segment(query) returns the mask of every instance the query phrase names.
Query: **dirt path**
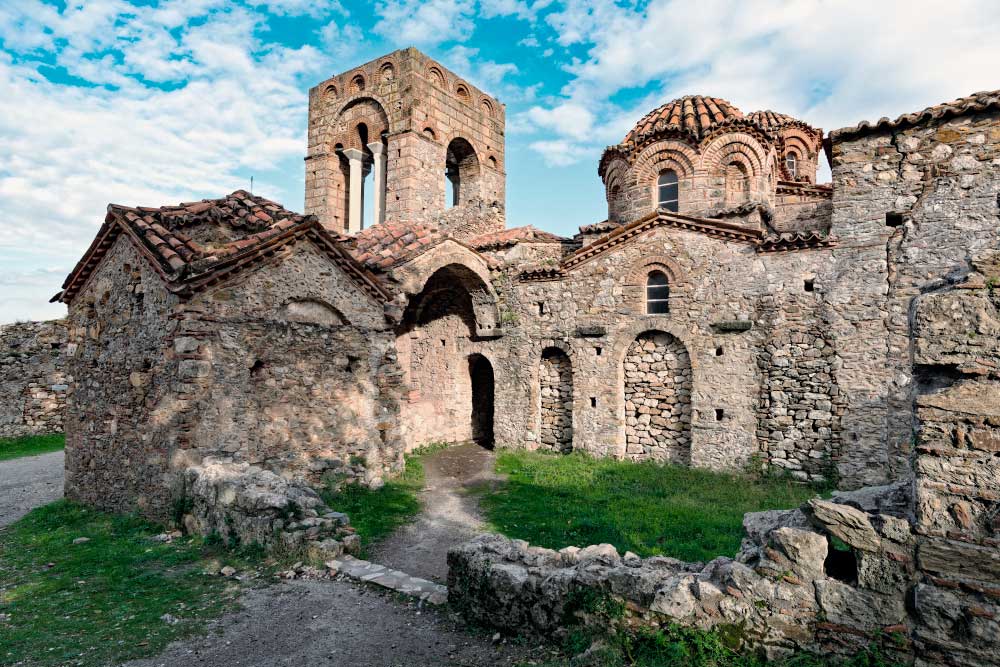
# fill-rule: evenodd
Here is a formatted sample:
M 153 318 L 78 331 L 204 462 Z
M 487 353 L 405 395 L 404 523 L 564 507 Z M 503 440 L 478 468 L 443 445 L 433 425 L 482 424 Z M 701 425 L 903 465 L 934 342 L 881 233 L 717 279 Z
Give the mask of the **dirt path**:
M 476 497 L 468 493 L 469 489 L 500 480 L 494 471 L 495 453 L 473 444 L 465 444 L 441 450 L 424 458 L 426 485 L 421 494 L 423 509 L 414 522 L 402 527 L 372 550 L 371 561 L 420 577 L 446 584 L 447 574 L 446 554 L 449 548 L 473 537 L 484 529 Z
M 445 612 L 416 605 L 360 585 L 344 581 L 294 581 L 247 592 L 242 610 L 213 624 L 214 631 L 206 636 L 174 642 L 160 656 L 127 663 L 124 667 L 185 667 L 193 665 L 256 667 L 319 665 L 334 667 L 371 667 L 510 666 L 545 653 L 546 648 L 521 644 L 493 643 L 489 635 L 470 634 L 466 628 Z
M 12 523 L 34 508 L 55 501 L 63 496 L 64 463 L 64 453 L 59 451 L 36 456 L 24 457 L 0 462 L 0 528 Z

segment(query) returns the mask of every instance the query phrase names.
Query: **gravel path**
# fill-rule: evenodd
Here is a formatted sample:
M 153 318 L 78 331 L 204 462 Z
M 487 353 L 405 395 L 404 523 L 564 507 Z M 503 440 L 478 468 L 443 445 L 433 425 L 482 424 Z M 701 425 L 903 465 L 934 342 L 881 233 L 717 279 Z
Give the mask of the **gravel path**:
M 126 663 L 125 667 L 185 667 L 194 665 L 260 667 L 312 665 L 374 667 L 507 666 L 540 656 L 546 648 L 521 644 L 493 643 L 488 635 L 473 635 L 446 612 L 417 605 L 351 582 L 335 581 L 294 581 L 250 591 L 244 596 L 242 610 L 213 624 L 215 631 L 204 637 L 183 640 L 170 645 L 164 653 L 153 658 Z
M 0 527 L 6 526 L 20 518 L 33 508 L 52 502 L 62 497 L 63 493 L 64 467 L 64 453 L 60 451 L 35 456 L 25 457 L 0 462 Z
M 470 488 L 495 483 L 500 479 L 494 471 L 495 456 L 493 452 L 471 443 L 447 448 L 426 456 L 423 460 L 426 483 L 421 495 L 423 510 L 412 523 L 402 527 L 372 549 L 371 561 L 420 577 L 441 583 L 447 583 L 447 550 L 453 546 L 469 539 L 483 531 L 483 521 L 479 512 L 477 498 L 467 492 Z

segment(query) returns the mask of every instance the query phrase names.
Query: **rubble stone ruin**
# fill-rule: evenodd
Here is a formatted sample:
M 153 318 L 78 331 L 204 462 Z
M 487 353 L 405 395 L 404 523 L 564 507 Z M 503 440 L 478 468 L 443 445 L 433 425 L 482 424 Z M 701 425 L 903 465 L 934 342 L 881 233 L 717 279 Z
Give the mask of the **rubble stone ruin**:
M 401 466 L 403 453 L 428 442 L 474 440 L 487 447 L 539 449 L 725 469 L 757 465 L 860 492 L 748 523 L 748 541 L 737 558 L 696 565 L 612 554 L 605 547 L 557 554 L 492 537 L 453 553 L 451 599 L 468 614 L 505 627 L 548 631 L 572 587 L 591 587 L 629 600 L 639 623 L 674 619 L 708 628 L 746 618 L 741 641 L 779 653 L 796 647 L 847 652 L 884 632 L 904 637 L 897 652 L 922 664 L 994 665 L 1000 644 L 1000 346 L 1000 91 L 980 93 L 903 116 L 826 133 L 802 120 L 771 111 L 744 112 L 721 98 L 695 95 L 667 102 L 640 119 L 619 144 L 606 148 L 598 166 L 608 202 L 607 217 L 566 238 L 531 227 L 505 227 L 504 105 L 414 49 L 404 49 L 332 77 L 310 90 L 304 216 L 243 190 L 198 202 L 152 208 L 110 205 L 98 235 L 56 296 L 70 307 L 64 373 L 71 378 L 65 414 L 67 494 L 101 507 L 167 518 L 186 495 L 251 469 L 257 488 L 277 488 L 278 478 L 304 485 L 351 479 L 375 486 Z M 339 550 L 348 532 L 328 507 L 311 508 Z M 198 502 L 194 526 L 220 521 L 211 503 Z M 821 151 L 832 165 L 833 184 L 815 183 Z

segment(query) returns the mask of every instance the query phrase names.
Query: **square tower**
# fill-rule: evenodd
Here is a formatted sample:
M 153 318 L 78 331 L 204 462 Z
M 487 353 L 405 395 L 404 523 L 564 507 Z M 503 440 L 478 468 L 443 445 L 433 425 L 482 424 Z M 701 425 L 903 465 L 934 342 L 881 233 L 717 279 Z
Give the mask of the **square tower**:
M 447 227 L 450 221 L 464 218 L 449 211 L 452 207 L 472 213 L 490 208 L 501 211 L 500 228 L 505 201 L 504 144 L 505 106 L 413 47 L 399 50 L 328 79 L 309 91 L 308 153 L 305 159 L 305 213 L 316 215 L 329 230 L 352 235 L 367 226 L 384 221 L 435 221 Z M 373 179 L 367 190 L 374 199 L 369 208 L 373 213 L 365 220 L 364 192 L 367 178 Z

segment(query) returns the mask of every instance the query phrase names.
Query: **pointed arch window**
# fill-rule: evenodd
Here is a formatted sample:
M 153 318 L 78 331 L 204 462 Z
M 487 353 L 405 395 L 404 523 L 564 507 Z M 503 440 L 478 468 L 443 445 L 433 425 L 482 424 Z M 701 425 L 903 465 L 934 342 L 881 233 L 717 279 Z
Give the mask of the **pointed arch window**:
M 796 153 L 788 153 L 785 158 L 785 163 L 786 169 L 791 178 L 794 179 L 798 177 L 798 159 Z
M 667 276 L 664 272 L 657 270 L 648 273 L 646 284 L 646 314 L 667 314 L 669 311 L 669 284 Z
M 678 177 L 676 172 L 668 169 L 660 172 L 657 181 L 657 208 L 667 210 L 673 212 L 678 212 L 679 208 L 679 192 Z

